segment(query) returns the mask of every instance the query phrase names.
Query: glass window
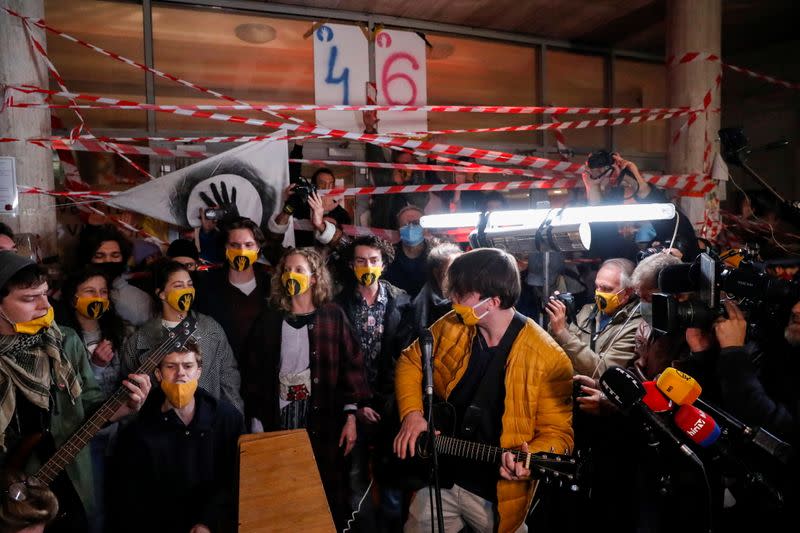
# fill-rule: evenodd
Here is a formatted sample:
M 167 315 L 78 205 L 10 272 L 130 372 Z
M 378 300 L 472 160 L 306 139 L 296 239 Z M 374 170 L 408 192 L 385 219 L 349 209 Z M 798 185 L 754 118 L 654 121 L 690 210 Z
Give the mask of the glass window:
M 427 70 L 428 104 L 479 105 L 511 105 L 515 106 L 536 105 L 537 99 L 536 66 L 536 48 L 471 39 L 427 34 L 427 39 L 433 45 L 428 51 Z M 429 113 L 428 121 L 430 130 L 479 128 L 538 123 L 541 117 L 536 115 L 522 115 L 475 113 Z M 492 143 L 505 146 L 516 144 L 529 146 L 536 143 L 537 132 L 508 132 L 510 133 L 460 134 L 446 136 L 450 142 L 471 146 Z
M 303 38 L 313 23 L 204 9 L 153 6 L 154 61 L 157 69 L 252 104 L 291 103 L 314 103 L 313 40 Z M 162 133 L 174 131 L 189 132 L 229 132 L 268 133 L 269 129 L 226 122 L 159 113 L 156 118 L 158 130 Z M 158 104 L 233 104 L 162 78 L 155 78 L 156 100 Z M 278 120 L 263 112 L 230 111 L 225 114 L 272 120 Z M 309 121 L 315 120 L 313 113 L 293 113 L 287 113 Z
M 667 107 L 666 83 L 666 69 L 665 65 L 628 60 L 616 59 L 614 70 L 614 107 Z M 663 153 L 667 150 L 668 120 L 657 121 L 614 127 L 614 140 L 616 148 L 621 151 Z
M 546 105 L 561 106 L 578 106 L 583 107 L 604 105 L 604 78 L 603 57 L 552 50 L 547 50 L 545 67 Z M 583 150 L 595 150 L 605 146 L 605 137 L 604 128 L 586 128 L 588 129 L 564 130 L 568 148 Z M 558 118 L 562 121 L 589 120 L 605 117 L 596 115 L 563 115 Z M 544 141 L 550 146 L 555 146 L 555 140 L 552 134 L 547 134 Z
M 68 0 L 45 0 L 45 18 L 48 24 L 66 33 L 107 50 L 139 62 L 144 63 L 142 7 L 139 3 L 104 1 Z M 105 56 L 44 30 L 34 29 L 34 35 L 41 39 L 45 33 L 48 54 L 64 80 L 67 88 L 71 91 L 145 102 L 144 71 Z M 93 129 L 146 129 L 146 113 L 139 111 L 105 111 L 82 110 L 87 126 Z M 78 124 L 78 120 L 72 110 L 57 110 L 56 114 L 61 120 L 65 128 L 70 128 Z M 50 88 L 58 91 L 58 87 L 51 78 Z M 57 103 L 68 103 L 60 98 Z

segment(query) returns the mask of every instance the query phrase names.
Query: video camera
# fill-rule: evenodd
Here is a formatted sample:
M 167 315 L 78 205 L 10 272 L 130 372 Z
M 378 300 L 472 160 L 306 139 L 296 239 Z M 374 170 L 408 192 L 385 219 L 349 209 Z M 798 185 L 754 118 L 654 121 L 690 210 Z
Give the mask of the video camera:
M 732 268 L 706 253 L 700 255 L 694 263 L 669 266 L 660 272 L 658 282 L 660 292 L 653 295 L 653 328 L 660 333 L 670 333 L 690 328 L 707 328 L 718 318 L 726 314 L 720 300 L 721 293 L 737 298 L 742 308 L 754 327 L 776 320 L 781 311 L 790 307 L 800 299 L 800 284 L 775 278 L 766 273 L 761 265 L 754 261 L 754 251 L 746 250 L 738 268 Z M 689 300 L 679 301 L 675 295 L 690 293 Z

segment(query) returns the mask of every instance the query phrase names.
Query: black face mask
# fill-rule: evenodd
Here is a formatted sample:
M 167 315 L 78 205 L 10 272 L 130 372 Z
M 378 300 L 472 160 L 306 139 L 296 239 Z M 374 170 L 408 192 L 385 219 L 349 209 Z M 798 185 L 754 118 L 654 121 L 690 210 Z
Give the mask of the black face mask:
M 104 263 L 97 263 L 96 266 L 102 270 L 105 274 L 108 280 L 112 281 L 121 275 L 125 272 L 125 264 L 121 262 L 106 262 Z

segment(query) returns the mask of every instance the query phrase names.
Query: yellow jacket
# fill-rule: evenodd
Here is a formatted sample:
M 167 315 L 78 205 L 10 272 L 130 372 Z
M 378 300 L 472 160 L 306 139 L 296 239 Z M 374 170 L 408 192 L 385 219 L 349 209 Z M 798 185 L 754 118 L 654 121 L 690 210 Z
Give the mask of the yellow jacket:
M 512 346 L 506 364 L 505 386 L 506 390 L 500 445 L 505 448 L 519 448 L 524 440 L 528 444 L 531 452 L 548 451 L 564 453 L 573 449 L 571 392 L 573 370 L 570 361 L 557 343 L 529 318 Z M 434 338 L 434 393 L 446 400 L 467 369 L 476 328 L 463 325 L 454 312 L 450 312 L 430 327 Z M 395 381 L 397 401 L 401 420 L 412 411 L 423 411 L 422 386 L 422 366 L 419 345 L 416 341 L 403 351 L 397 363 Z M 534 494 L 536 483 L 499 479 L 497 486 L 499 523 L 497 529 L 501 533 L 515 531 L 523 523 Z

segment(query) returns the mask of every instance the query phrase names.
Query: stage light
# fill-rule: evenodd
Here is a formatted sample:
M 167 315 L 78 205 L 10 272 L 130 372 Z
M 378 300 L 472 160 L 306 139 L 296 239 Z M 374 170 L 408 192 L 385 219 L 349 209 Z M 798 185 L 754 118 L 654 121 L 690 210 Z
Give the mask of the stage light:
M 462 213 L 442 214 L 426 215 L 420 218 L 420 225 L 426 229 L 441 229 L 464 228 L 473 228 L 477 226 L 481 215 L 479 212 L 472 212 L 470 213 Z
M 591 244 L 591 234 L 590 223 L 623 223 L 658 220 L 668 220 L 675 217 L 676 209 L 672 203 L 656 204 L 630 204 L 549 209 L 515 210 L 477 213 L 433 215 L 423 216 L 420 222 L 424 228 L 476 228 L 470 235 L 470 242 L 473 247 L 497 247 L 513 253 L 525 253 L 554 250 L 565 251 L 587 251 Z

